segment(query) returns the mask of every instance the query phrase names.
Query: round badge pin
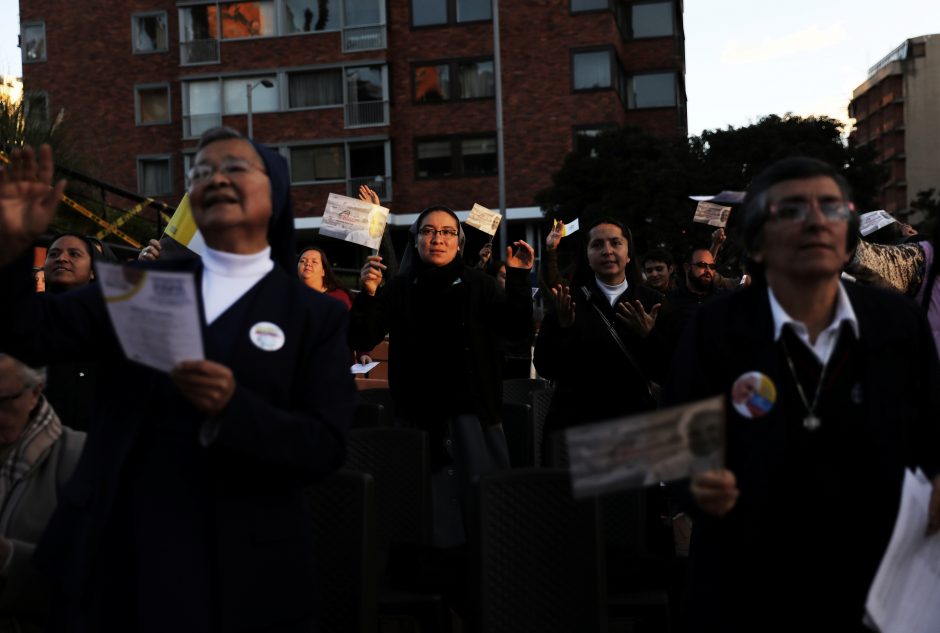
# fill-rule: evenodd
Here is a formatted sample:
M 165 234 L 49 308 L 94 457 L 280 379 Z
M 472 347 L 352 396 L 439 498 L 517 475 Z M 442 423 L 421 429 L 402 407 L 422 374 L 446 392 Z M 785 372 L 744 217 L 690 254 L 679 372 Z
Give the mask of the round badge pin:
M 777 396 L 777 390 L 772 380 L 762 372 L 752 371 L 743 374 L 736 379 L 731 390 L 731 401 L 734 408 L 740 415 L 749 419 L 755 419 L 765 415 L 774 407 Z
M 279 350 L 285 344 L 285 335 L 282 329 L 276 324 L 269 322 L 259 322 L 251 327 L 249 334 L 251 340 L 254 345 L 262 350 L 271 352 Z

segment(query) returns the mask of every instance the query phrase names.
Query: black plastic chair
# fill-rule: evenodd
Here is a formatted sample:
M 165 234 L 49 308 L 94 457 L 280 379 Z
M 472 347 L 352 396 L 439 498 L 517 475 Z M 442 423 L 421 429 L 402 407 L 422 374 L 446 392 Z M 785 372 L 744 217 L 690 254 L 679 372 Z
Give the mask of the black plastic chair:
M 512 457 L 514 449 L 518 457 L 512 463 L 513 467 L 526 467 L 543 465 L 542 446 L 544 425 L 553 392 L 552 384 L 543 379 L 509 379 L 503 381 L 504 425 Z M 515 412 L 510 412 L 509 417 L 514 426 L 511 430 L 505 426 L 507 418 L 505 405 L 516 405 L 523 404 L 530 406 L 529 417 L 524 426 L 518 426 L 522 422 L 516 416 Z
M 537 465 L 535 456 L 533 415 L 532 408 L 529 404 L 518 402 L 504 402 L 502 406 L 502 421 L 504 433 L 509 451 L 510 463 L 513 468 L 530 467 Z
M 320 586 L 319 630 L 323 633 L 374 633 L 377 629 L 377 597 L 379 577 L 375 561 L 375 538 L 374 489 L 372 476 L 361 472 L 339 471 L 324 481 L 308 486 L 305 491 L 313 520 L 315 556 L 318 576 L 322 579 Z
M 575 501 L 572 497 L 569 474 L 561 469 L 515 469 L 483 476 L 478 483 L 471 529 L 472 586 L 479 616 L 478 629 L 481 633 L 569 633 L 574 631 L 588 633 L 607 630 L 605 575 L 603 567 L 603 546 L 599 531 L 598 507 L 595 500 Z
M 389 388 L 376 388 L 374 389 L 365 389 L 357 391 L 358 397 L 358 404 L 366 409 L 381 405 L 381 416 L 378 420 L 378 425 L 383 426 L 395 426 L 393 414 L 394 408 Z M 362 428 L 363 425 L 354 424 L 354 428 Z

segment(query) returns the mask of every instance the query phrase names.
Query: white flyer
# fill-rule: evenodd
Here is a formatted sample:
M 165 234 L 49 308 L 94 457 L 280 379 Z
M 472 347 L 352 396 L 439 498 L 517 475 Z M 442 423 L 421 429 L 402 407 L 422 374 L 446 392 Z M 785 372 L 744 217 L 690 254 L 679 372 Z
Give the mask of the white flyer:
M 115 264 L 97 263 L 95 269 L 113 328 L 125 354 L 128 359 L 166 373 L 183 360 L 201 360 L 205 358 L 202 338 L 200 314 L 194 278 L 191 273 L 148 270 Z
M 708 224 L 708 225 L 722 228 L 726 226 L 732 207 L 724 206 L 705 201 L 699 201 L 696 207 L 693 219 L 694 222 Z
M 361 200 L 330 192 L 319 230 L 320 234 L 365 246 L 375 250 L 379 248 L 387 222 L 389 209 Z
M 378 361 L 373 361 L 366 364 L 356 363 L 351 366 L 351 374 L 366 374 L 379 365 L 381 363 Z
M 862 236 L 866 236 L 884 227 L 896 222 L 897 220 L 883 209 L 869 212 L 859 215 L 860 223 L 860 227 L 859 231 Z
M 475 203 L 471 209 L 470 213 L 465 223 L 465 225 L 478 229 L 492 236 L 496 233 L 502 217 L 499 213 L 494 212 L 487 208 Z
M 562 230 L 561 237 L 565 237 L 571 235 L 579 230 L 579 218 L 576 218 L 570 222 L 566 224 L 562 222 L 563 225 Z M 553 229 L 558 226 L 559 220 L 556 219 L 553 224 Z

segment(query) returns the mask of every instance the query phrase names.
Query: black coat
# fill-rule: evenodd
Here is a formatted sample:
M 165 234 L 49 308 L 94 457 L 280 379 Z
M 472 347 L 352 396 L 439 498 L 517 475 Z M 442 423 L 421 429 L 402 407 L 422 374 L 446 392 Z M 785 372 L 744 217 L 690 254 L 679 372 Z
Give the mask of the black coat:
M 262 630 L 315 618 L 317 583 L 308 513 L 302 487 L 336 470 L 344 461 L 344 440 L 356 400 L 346 343 L 347 310 L 337 301 L 310 291 L 277 266 L 203 332 L 206 357 L 231 368 L 237 390 L 223 413 L 208 420 L 184 399 L 167 375 L 124 360 L 97 286 L 55 296 L 35 295 L 11 268 L 0 273 L 0 291 L 8 300 L 1 315 L 0 345 L 30 364 L 91 357 L 101 360 L 95 414 L 84 452 L 37 552 L 36 563 L 50 578 L 63 600 L 53 608 L 63 631 L 149 630 Z M 251 325 L 264 321 L 276 323 L 285 334 L 285 345 L 276 351 L 262 351 L 248 338 Z M 151 267 L 193 271 L 199 288 L 200 262 L 159 262 Z
M 852 350 L 852 364 L 842 368 L 847 384 L 844 400 L 834 401 L 815 434 L 802 428 L 805 409 L 796 392 L 780 343 L 773 342 L 773 320 L 765 284 L 757 284 L 701 305 L 686 330 L 676 355 L 668 399 L 678 404 L 724 393 L 728 404 L 726 465 L 736 476 L 740 495 L 733 510 L 721 519 L 702 514 L 694 520 L 691 556 L 690 623 L 695 631 L 795 630 L 808 631 L 860 630 L 865 594 L 889 539 L 899 505 L 903 468 L 918 465 L 930 474 L 940 467 L 940 413 L 937 360 L 924 316 L 913 302 L 897 294 L 846 284 L 846 289 L 859 323 L 859 341 L 845 345 Z M 739 375 L 760 371 L 776 385 L 777 401 L 766 416 L 748 419 L 730 407 L 730 388 Z
M 554 381 L 555 390 L 546 422 L 546 429 L 554 430 L 631 414 L 655 408 L 656 403 L 650 391 L 650 381 L 660 381 L 670 359 L 670 347 L 662 335 L 668 318 L 668 310 L 662 311 L 656 325 L 646 338 L 639 337 L 617 318 L 606 297 L 592 279 L 571 285 L 575 307 L 575 322 L 569 329 L 560 327 L 556 314 L 551 311 L 545 316 L 538 335 L 534 355 L 534 363 L 539 375 Z M 631 284 L 617 302 L 639 299 L 648 313 L 656 303 L 664 304 L 663 294 L 639 284 Z M 624 356 L 597 310 L 603 312 L 618 334 L 634 362 Z

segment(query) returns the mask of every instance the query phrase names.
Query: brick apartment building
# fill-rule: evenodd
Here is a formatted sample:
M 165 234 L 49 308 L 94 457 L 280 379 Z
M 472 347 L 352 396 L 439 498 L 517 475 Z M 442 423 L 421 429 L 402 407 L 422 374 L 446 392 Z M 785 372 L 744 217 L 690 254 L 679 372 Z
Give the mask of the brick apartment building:
M 317 228 L 328 193 L 355 194 L 361 182 L 373 186 L 395 215 L 393 225 L 407 226 L 421 209 L 436 202 L 467 211 L 475 202 L 498 209 L 496 90 L 494 79 L 494 27 L 491 0 L 254 0 L 245 2 L 136 0 L 102 3 L 64 3 L 51 0 L 20 0 L 21 34 L 25 90 L 53 116 L 63 108 L 99 178 L 174 205 L 183 194 L 186 174 L 200 132 L 221 123 L 246 131 L 249 91 L 254 138 L 279 149 L 290 163 L 297 225 L 304 232 Z M 505 160 L 506 217 L 510 238 L 540 241 L 535 193 L 550 184 L 550 176 L 578 142 L 609 126 L 639 125 L 661 136 L 687 135 L 682 0 L 500 0 L 498 16 Z
M 936 151 L 940 143 L 940 34 L 909 38 L 872 67 L 865 82 L 855 89 L 848 114 L 856 119 L 855 140 L 861 144 L 873 144 L 879 163 L 887 167 L 888 177 L 881 190 L 881 203 L 888 212 L 906 217 L 910 202 L 919 191 L 932 188 L 940 189 L 940 163 L 936 159 Z M 924 218 L 910 217 L 909 221 L 918 222 Z

